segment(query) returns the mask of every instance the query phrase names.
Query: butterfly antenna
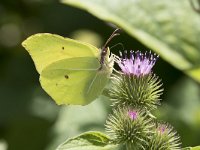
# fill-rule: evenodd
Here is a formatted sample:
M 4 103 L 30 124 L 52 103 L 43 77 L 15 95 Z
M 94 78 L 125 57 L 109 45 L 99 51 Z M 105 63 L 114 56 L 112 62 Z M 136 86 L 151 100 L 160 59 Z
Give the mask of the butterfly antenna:
M 120 35 L 120 34 L 116 32 L 120 31 L 120 30 L 118 27 L 111 35 L 108 39 L 104 45 L 101 50 L 101 54 L 100 57 L 101 55 L 100 59 L 100 63 L 101 65 L 99 69 L 100 71 L 102 69 L 104 64 L 105 58 L 105 57 L 107 54 L 108 49 L 107 48 L 108 43 L 113 39 L 111 38 L 115 38 L 113 37 Z
M 116 36 L 121 35 L 118 33 L 120 30 L 118 27 L 111 35 L 106 42 L 102 48 L 103 49 L 105 49 L 109 42 Z
M 112 48 L 119 46 L 118 45 L 122 47 L 122 51 L 124 51 L 124 47 L 123 43 L 118 43 L 110 47 L 110 51 Z

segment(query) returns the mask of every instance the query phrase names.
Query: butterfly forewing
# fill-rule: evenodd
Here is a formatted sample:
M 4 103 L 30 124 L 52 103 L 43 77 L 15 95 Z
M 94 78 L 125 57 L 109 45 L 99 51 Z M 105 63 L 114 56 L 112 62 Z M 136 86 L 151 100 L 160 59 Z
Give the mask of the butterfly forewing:
M 81 57 L 99 57 L 99 50 L 95 47 L 89 44 L 77 41 L 57 35 L 47 33 L 44 33 L 40 34 L 36 34 L 26 39 L 22 44 L 29 53 L 31 56 L 35 64 L 36 68 L 39 73 L 48 65 L 56 61 L 68 58 Z

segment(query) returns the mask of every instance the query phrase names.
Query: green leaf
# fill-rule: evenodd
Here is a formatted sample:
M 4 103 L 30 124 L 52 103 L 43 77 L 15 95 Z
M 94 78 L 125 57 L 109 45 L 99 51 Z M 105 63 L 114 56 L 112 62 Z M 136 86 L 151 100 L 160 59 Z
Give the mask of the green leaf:
M 200 150 L 200 146 L 195 146 L 197 147 L 188 147 L 182 149 L 184 150 Z
M 109 138 L 105 135 L 103 133 L 94 131 L 89 131 L 91 132 L 86 132 L 74 138 L 69 139 L 58 147 L 57 150 L 114 150 L 116 146 L 117 145 L 113 145 L 109 144 Z
M 99 131 L 104 131 L 104 125 L 108 112 L 107 108 L 110 104 L 106 97 L 101 96 L 101 97 L 96 100 L 90 104 L 83 107 L 81 106 L 72 106 L 72 105 L 65 107 L 61 107 L 58 116 L 58 118 L 51 131 L 53 137 L 51 141 L 46 150 L 55 150 L 58 145 L 67 139 L 76 135 L 78 135 L 87 131 L 91 130 L 91 129 Z M 91 113 L 91 112 L 95 112 L 96 113 Z M 71 116 L 76 116 L 74 117 Z
M 164 59 L 170 63 L 177 68 L 183 71 L 194 79 L 200 82 L 200 44 L 199 40 L 200 30 L 200 18 L 198 14 L 193 10 L 188 0 L 174 1 L 172 2 L 164 0 L 123 0 L 125 1 L 117 0 L 112 1 L 104 0 L 62 0 L 63 3 L 77 7 L 86 10 L 97 17 L 106 21 L 111 22 L 117 25 L 144 44 L 159 54 Z

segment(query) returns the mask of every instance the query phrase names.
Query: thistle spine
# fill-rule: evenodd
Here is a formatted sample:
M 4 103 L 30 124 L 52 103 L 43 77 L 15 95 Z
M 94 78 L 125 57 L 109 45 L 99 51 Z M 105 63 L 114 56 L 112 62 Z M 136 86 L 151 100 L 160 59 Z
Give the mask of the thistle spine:
M 121 105 L 122 106 L 129 106 L 138 108 L 138 107 L 150 110 L 156 109 L 159 104 L 160 106 L 160 95 L 162 94 L 163 90 L 161 80 L 155 74 L 151 74 L 143 76 L 139 76 L 139 77 L 128 75 L 123 74 L 119 74 L 117 75 L 113 75 L 112 80 L 112 87 L 109 92 L 109 95 L 112 102 L 112 106 L 116 107 Z

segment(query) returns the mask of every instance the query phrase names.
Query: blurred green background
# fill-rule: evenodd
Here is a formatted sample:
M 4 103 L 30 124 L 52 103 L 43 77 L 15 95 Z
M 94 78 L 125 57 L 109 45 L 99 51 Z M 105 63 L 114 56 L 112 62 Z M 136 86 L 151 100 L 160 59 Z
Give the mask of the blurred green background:
M 104 131 L 104 126 L 105 120 L 110 110 L 110 101 L 103 96 L 89 105 L 84 107 L 78 106 L 57 106 L 51 99 L 42 89 L 38 81 L 39 76 L 29 55 L 21 45 L 22 40 L 35 33 L 44 32 L 52 33 L 89 42 L 100 47 L 114 30 L 114 25 L 109 23 L 104 22 L 91 15 L 85 11 L 62 4 L 55 0 L 1 0 L 0 3 L 0 150 L 53 150 L 66 139 L 76 135 L 84 131 L 93 130 Z M 165 90 L 162 96 L 162 105 L 156 113 L 159 119 L 167 121 L 175 127 L 181 137 L 183 143 L 183 147 L 190 146 L 200 145 L 200 84 L 196 81 L 186 75 L 181 71 L 175 68 L 161 57 L 154 68 L 155 73 L 163 80 L 163 86 Z M 139 41 L 122 31 L 121 36 L 114 38 L 110 44 L 111 47 L 118 43 L 123 43 L 123 47 L 118 45 L 110 50 L 117 55 L 119 50 L 127 49 L 140 50 L 148 50 L 151 48 L 145 46 Z

